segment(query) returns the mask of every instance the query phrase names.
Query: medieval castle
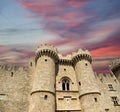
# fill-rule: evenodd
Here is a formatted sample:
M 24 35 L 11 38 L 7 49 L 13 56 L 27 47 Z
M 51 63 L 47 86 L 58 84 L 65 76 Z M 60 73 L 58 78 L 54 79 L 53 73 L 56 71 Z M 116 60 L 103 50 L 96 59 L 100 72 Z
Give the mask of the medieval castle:
M 36 56 L 30 59 L 28 67 L 22 67 L 12 66 L 0 65 L 0 112 L 120 112 L 120 59 L 114 60 L 110 66 L 110 74 L 97 74 L 93 71 L 91 63 L 92 63 L 92 59 L 90 53 L 86 50 L 79 49 L 78 52 L 75 52 L 71 55 L 65 57 L 59 54 L 56 48 L 50 45 L 42 45 L 37 48 L 36 52 Z

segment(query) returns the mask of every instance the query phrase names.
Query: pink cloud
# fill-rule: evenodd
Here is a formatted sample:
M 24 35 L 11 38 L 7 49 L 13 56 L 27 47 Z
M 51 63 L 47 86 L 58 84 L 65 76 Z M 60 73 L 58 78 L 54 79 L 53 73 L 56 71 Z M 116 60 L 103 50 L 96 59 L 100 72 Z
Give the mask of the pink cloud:
M 9 48 L 5 46 L 1 45 L 0 46 L 0 52 L 3 52 L 8 50 Z
M 105 48 L 101 48 L 94 50 L 92 50 L 91 53 L 93 57 L 98 57 L 111 56 L 120 56 L 120 53 L 119 48 L 112 46 L 110 47 Z
M 23 49 L 23 47 L 24 47 L 26 46 L 22 46 L 16 45 L 18 46 L 14 45 L 10 45 L 6 46 L 2 47 L 4 46 L 1 47 L 0 45 L 0 64 L 11 64 L 9 63 L 14 64 L 16 63 L 19 64 L 26 62 L 29 57 L 34 55 L 33 51 L 30 51 L 30 49 L 27 49 L 27 45 L 26 48 Z
M 76 0 L 68 0 L 68 4 L 69 4 L 73 7 L 79 7 L 83 6 L 91 0 L 82 0 L 84 1 Z
M 42 14 L 47 16 L 56 12 L 62 11 L 63 9 L 63 8 L 58 6 L 54 3 L 50 1 L 36 1 L 36 0 L 33 2 L 28 2 L 30 1 L 23 2 L 25 1 L 21 2 L 21 4 L 22 6 L 26 8 L 26 9 L 31 11 L 38 15 L 42 15 Z
M 23 1 L 21 0 L 21 5 L 34 14 L 38 16 L 35 17 L 40 18 L 38 17 L 43 17 L 45 25 L 45 30 L 46 30 L 53 33 L 58 35 L 63 38 L 56 40 L 55 40 L 51 43 L 58 46 L 59 45 L 65 45 L 63 44 L 70 45 L 75 45 L 75 41 L 77 46 L 84 40 L 79 40 L 81 41 L 80 43 L 78 39 L 75 39 L 80 37 L 80 33 L 78 33 L 78 31 L 71 31 L 75 29 L 77 30 L 77 26 L 79 31 L 80 29 L 87 28 L 87 26 L 86 25 L 82 25 L 83 22 L 91 16 L 90 13 L 85 15 L 83 10 L 77 10 L 76 7 L 77 6 L 81 7 L 85 5 L 87 3 L 91 1 L 89 0 L 82 1 L 76 0 L 77 1 L 72 0 L 64 1 L 65 0 L 55 1 L 51 0 L 46 2 L 47 1 L 37 1 L 37 0 L 30 2 L 29 0 Z

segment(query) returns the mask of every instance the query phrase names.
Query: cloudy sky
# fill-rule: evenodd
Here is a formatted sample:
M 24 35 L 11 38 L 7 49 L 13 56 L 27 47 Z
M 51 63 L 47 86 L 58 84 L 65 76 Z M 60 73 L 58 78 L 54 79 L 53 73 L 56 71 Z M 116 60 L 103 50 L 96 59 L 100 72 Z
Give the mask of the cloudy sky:
M 93 62 L 94 68 L 97 72 L 108 72 L 108 66 L 113 59 L 120 57 L 120 0 L 0 0 L 0 64 L 6 63 L 13 64 L 22 64 L 26 63 L 26 59 L 34 55 L 34 52 L 38 45 L 42 43 L 47 43 L 52 44 L 57 47 L 60 52 L 65 55 L 80 48 L 84 48 L 88 49 L 91 53 L 93 58 Z

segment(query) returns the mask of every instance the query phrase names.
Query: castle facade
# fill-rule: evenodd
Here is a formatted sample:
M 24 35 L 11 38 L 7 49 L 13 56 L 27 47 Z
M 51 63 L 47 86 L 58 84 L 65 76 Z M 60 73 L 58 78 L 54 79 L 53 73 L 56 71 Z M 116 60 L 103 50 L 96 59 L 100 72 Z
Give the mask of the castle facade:
M 29 60 L 29 64 L 27 68 L 25 67 L 21 67 L 2 65 L 0 67 L 0 112 L 120 112 L 120 59 L 114 60 L 110 66 L 110 74 L 98 74 L 94 72 L 91 64 L 92 62 L 92 58 L 88 50 L 84 50 L 80 49 L 76 52 L 72 53 L 72 55 L 68 55 L 65 57 L 58 53 L 57 49 L 50 45 L 42 45 L 37 48 L 35 57 L 34 57 Z

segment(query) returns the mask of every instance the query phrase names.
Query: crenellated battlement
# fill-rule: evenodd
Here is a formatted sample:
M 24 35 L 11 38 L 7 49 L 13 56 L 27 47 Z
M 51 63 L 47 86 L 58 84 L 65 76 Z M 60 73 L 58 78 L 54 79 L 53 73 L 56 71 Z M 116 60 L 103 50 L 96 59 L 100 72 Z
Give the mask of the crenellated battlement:
M 83 59 L 88 60 L 91 64 L 92 60 L 91 56 L 88 50 L 79 49 L 78 52 L 73 52 L 72 55 L 72 60 L 74 64 L 75 65 L 78 61 Z
M 78 49 L 78 51 L 77 52 L 73 52 L 72 56 L 74 57 L 75 56 L 79 54 L 86 54 L 90 55 L 89 51 L 85 49 L 80 49 L 82 48 Z
M 112 65 L 109 65 L 110 68 L 113 74 L 115 75 L 119 82 L 120 82 L 120 58 L 114 60 L 113 61 L 111 64 Z
M 102 82 L 104 82 L 108 80 L 109 81 L 111 79 L 115 79 L 115 76 L 113 74 L 109 73 L 95 73 L 95 77 L 97 78 Z
M 114 60 L 113 61 L 110 66 L 109 66 L 111 70 L 113 73 L 117 71 L 118 71 L 118 70 L 120 67 L 120 58 Z
M 73 64 L 72 60 L 72 56 L 70 55 L 64 56 L 60 54 L 58 54 L 59 58 L 58 63 L 61 64 L 68 65 L 72 65 Z
M 62 54 L 58 54 L 59 58 L 60 59 L 71 60 L 72 58 L 72 56 L 68 54 L 67 56 L 63 56 Z
M 43 55 L 45 55 L 53 58 L 55 61 L 58 60 L 58 52 L 56 48 L 54 46 L 46 44 L 43 44 L 39 46 L 36 51 L 35 63 L 37 63 L 38 58 L 42 56 Z
M 38 46 L 37 50 L 36 48 L 36 53 L 42 50 L 51 50 L 57 53 L 58 53 L 57 48 L 56 48 L 52 45 L 44 44 L 40 44 L 42 45 Z
M 56 48 L 54 46 L 46 44 L 43 44 L 39 46 L 36 51 L 35 64 L 37 62 L 38 58 L 42 56 L 42 55 L 46 55 L 51 57 L 55 60 L 56 60 L 61 64 L 71 64 L 69 65 L 73 64 L 72 65 L 76 63 L 80 60 L 84 59 L 89 61 L 91 64 L 92 60 L 91 56 L 88 50 L 79 49 L 78 52 L 73 52 L 72 55 L 63 56 L 60 54 L 58 54 L 58 52 Z
M 21 71 L 19 70 L 24 71 L 28 70 L 28 67 L 27 66 L 23 67 L 25 66 L 17 66 L 11 65 L 13 66 L 7 65 L 0 65 L 0 70 L 9 71 Z

